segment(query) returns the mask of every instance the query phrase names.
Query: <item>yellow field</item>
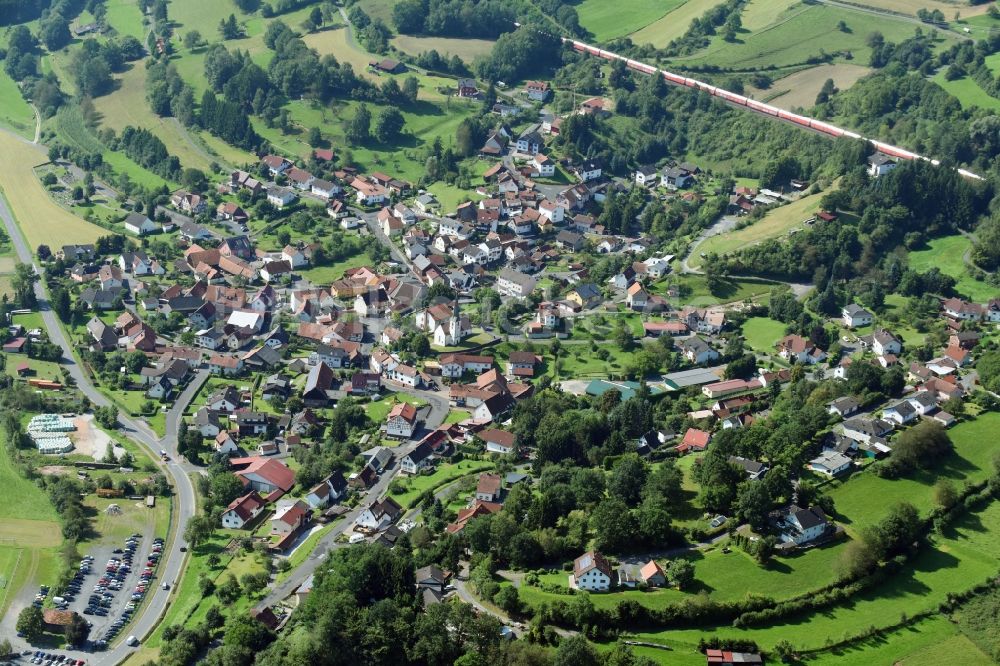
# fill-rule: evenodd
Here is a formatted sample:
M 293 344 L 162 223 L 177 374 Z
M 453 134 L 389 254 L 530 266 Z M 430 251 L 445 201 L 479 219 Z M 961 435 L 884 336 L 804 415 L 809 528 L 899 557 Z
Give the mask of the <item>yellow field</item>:
M 374 57 L 348 41 L 349 37 L 348 29 L 343 26 L 306 35 L 302 38 L 310 48 L 316 49 L 320 55 L 332 54 L 339 62 L 351 64 L 355 72 L 363 75 L 374 80 L 378 80 L 378 75 L 368 72 L 368 64 Z
M 851 87 L 856 81 L 870 73 L 872 69 L 864 66 L 849 64 L 825 64 L 797 72 L 775 81 L 769 89 L 763 90 L 750 88 L 750 94 L 757 99 L 768 99 L 771 104 L 789 110 L 796 107 L 809 108 L 814 106 L 816 98 L 826 80 L 831 78 L 840 90 L 845 90 Z M 778 93 L 783 93 L 775 97 L 771 97 Z
M 796 227 L 803 228 L 803 222 L 818 210 L 823 193 L 805 196 L 794 202 L 777 208 L 767 213 L 764 218 L 746 227 L 732 232 L 710 237 L 696 247 L 688 263 L 697 269 L 703 261 L 701 254 L 715 253 L 722 255 L 784 234 Z
M 71 214 L 54 203 L 50 198 L 33 171 L 33 167 L 47 161 L 47 155 L 38 147 L 23 142 L 5 133 L 0 132 L 0 155 L 4 155 L 4 164 L 0 171 L 0 186 L 31 249 L 42 243 L 52 244 L 91 243 L 107 231 L 91 224 Z
M 0 545 L 9 544 L 12 540 L 18 547 L 35 548 L 46 548 L 58 546 L 61 542 L 62 538 L 59 524 L 55 522 L 12 518 L 9 517 L 0 522 Z
M 149 129 L 162 140 L 170 154 L 178 157 L 184 166 L 207 170 L 211 161 L 193 147 L 181 126 L 172 119 L 156 116 L 151 110 L 145 98 L 145 70 L 140 63 L 134 65 L 119 77 L 121 86 L 111 94 L 94 99 L 95 108 L 101 115 L 101 125 L 112 128 L 118 133 L 128 125 Z
M 495 43 L 491 40 L 477 39 L 465 39 L 434 37 L 417 37 L 409 35 L 398 35 L 391 40 L 391 44 L 401 51 L 414 55 L 418 55 L 422 52 L 435 50 L 442 55 L 456 55 L 469 64 L 477 57 L 488 54 Z
M 717 0 L 690 0 L 674 10 L 668 13 L 660 19 L 633 33 L 629 36 L 634 43 L 640 45 L 649 43 L 656 47 L 661 48 L 665 46 L 672 40 L 683 35 L 694 18 L 698 18 L 717 4 Z

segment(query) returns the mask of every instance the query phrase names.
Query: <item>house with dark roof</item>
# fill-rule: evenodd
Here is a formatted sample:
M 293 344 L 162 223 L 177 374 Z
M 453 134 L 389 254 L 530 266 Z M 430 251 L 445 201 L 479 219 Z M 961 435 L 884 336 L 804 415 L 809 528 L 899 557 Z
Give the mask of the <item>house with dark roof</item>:
M 609 591 L 612 585 L 616 582 L 613 569 L 607 559 L 598 551 L 589 551 L 574 560 L 573 571 L 571 578 L 571 587 L 584 591 L 597 592 Z

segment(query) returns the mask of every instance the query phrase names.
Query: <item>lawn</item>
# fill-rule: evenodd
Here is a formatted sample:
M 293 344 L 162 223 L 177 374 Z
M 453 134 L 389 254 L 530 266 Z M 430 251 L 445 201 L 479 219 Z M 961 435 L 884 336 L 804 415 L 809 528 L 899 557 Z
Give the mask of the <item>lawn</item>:
M 5 168 L 0 171 L 0 186 L 30 247 L 34 248 L 43 243 L 50 243 L 57 238 L 61 244 L 78 243 L 91 243 L 108 232 L 67 212 L 51 200 L 33 171 L 33 166 L 47 161 L 47 154 L 39 147 L 26 144 L 7 134 L 0 133 L 0 154 L 4 154 Z
M 945 70 L 943 70 L 930 79 L 959 101 L 964 109 L 978 107 L 990 111 L 1000 111 L 1000 99 L 991 96 L 982 89 L 973 79 L 966 77 L 949 81 L 945 77 Z
M 7 355 L 4 373 L 12 377 L 17 377 L 17 368 L 23 364 L 27 364 L 32 372 L 29 376 L 31 378 L 37 378 L 63 382 L 63 378 L 60 365 L 54 362 L 28 358 L 26 355 Z
M 786 326 L 781 322 L 765 317 L 751 317 L 743 324 L 742 333 L 748 346 L 755 351 L 761 353 L 768 353 L 773 352 L 775 343 L 785 335 Z
M 834 650 L 818 655 L 808 663 L 818 666 L 868 666 L 872 664 L 904 664 L 908 666 L 963 666 L 967 664 L 986 663 L 990 661 L 968 638 L 963 635 L 946 618 L 934 617 L 916 623 L 887 635 L 883 635 L 847 648 Z
M 125 35 L 131 35 L 143 42 L 146 29 L 142 13 L 135 0 L 106 0 L 106 22 L 120 34 Z
M 468 64 L 472 63 L 475 58 L 488 55 L 492 48 L 495 41 L 483 39 L 467 39 L 440 37 L 423 37 L 408 35 L 398 35 L 391 40 L 390 44 L 403 52 L 416 56 L 426 51 L 435 50 L 443 56 L 456 55 Z
M 317 51 L 321 56 L 328 54 L 335 56 L 340 63 L 347 63 L 352 66 L 356 74 L 363 75 L 374 80 L 379 79 L 378 75 L 368 71 L 368 64 L 374 56 L 357 46 L 350 36 L 349 30 L 345 25 L 309 34 L 303 37 L 306 44 Z
M 446 424 L 458 423 L 468 419 L 473 415 L 469 411 L 460 409 L 451 409 L 448 414 L 444 422 Z
M 35 122 L 35 116 L 29 104 L 24 100 L 16 83 L 5 71 L 0 71 L 0 124 L 7 126 L 20 135 L 30 140 L 34 138 Z
M 469 200 L 477 201 L 483 198 L 482 196 L 473 191 L 468 191 L 449 184 L 443 181 L 438 181 L 428 187 L 428 191 L 435 196 L 439 204 L 441 212 L 446 213 L 454 212 L 459 204 Z
M 723 280 L 721 289 L 714 294 L 709 291 L 706 278 L 699 275 L 674 275 L 661 282 L 662 288 L 653 290 L 665 292 L 667 284 L 675 284 L 689 291 L 689 295 L 682 298 L 684 303 L 697 307 L 702 307 L 724 303 L 743 301 L 749 299 L 760 301 L 761 297 L 766 297 L 774 285 L 764 282 L 735 279 Z
M 414 396 L 403 393 L 391 393 L 364 405 L 366 413 L 371 420 L 375 423 L 380 424 L 385 421 L 388 414 L 396 403 L 403 402 L 417 406 L 421 406 L 427 404 L 425 400 Z
M 431 490 L 462 477 L 491 468 L 493 464 L 488 461 L 464 461 L 457 463 L 441 463 L 431 474 L 401 477 L 405 482 L 407 488 L 406 492 L 389 492 L 392 498 L 405 508 L 412 508 L 413 503 L 426 491 Z
M 990 412 L 952 427 L 948 432 L 956 450 L 953 454 L 938 463 L 933 471 L 893 480 L 880 478 L 869 472 L 863 472 L 838 484 L 829 493 L 834 502 L 838 519 L 852 532 L 879 520 L 888 508 L 901 501 L 910 502 L 923 513 L 933 507 L 932 487 L 938 479 L 949 478 L 958 484 L 981 481 L 989 475 L 992 457 L 998 449 L 995 433 L 1000 429 L 1000 413 Z
M 696 247 L 688 262 L 694 268 L 699 268 L 704 262 L 702 255 L 717 254 L 722 256 L 775 237 L 787 234 L 793 229 L 805 229 L 804 221 L 818 212 L 823 193 L 805 196 L 794 202 L 775 208 L 767 212 L 763 218 L 740 229 L 710 237 Z
M 309 268 L 299 271 L 302 277 L 316 285 L 327 285 L 343 277 L 346 270 L 372 264 L 370 257 L 365 252 L 329 265 Z
M 927 244 L 927 248 L 909 253 L 909 266 L 915 270 L 923 273 L 931 268 L 937 268 L 956 279 L 956 291 L 964 297 L 975 301 L 984 302 L 997 296 L 1000 290 L 972 277 L 967 270 L 965 255 L 971 250 L 972 242 L 968 237 L 961 235 L 954 235 L 933 239 Z
M 545 354 L 547 365 L 552 369 L 554 374 L 562 378 L 569 379 L 592 377 L 622 377 L 625 370 L 630 364 L 636 352 L 642 349 L 638 345 L 634 351 L 624 351 L 615 344 L 605 344 L 598 347 L 607 351 L 609 355 L 606 360 L 597 357 L 588 345 L 567 345 L 563 347 L 558 359 L 558 373 L 556 367 L 557 363 L 553 361 L 549 353 Z
M 170 508 L 168 498 L 157 498 L 156 505 L 153 509 L 147 509 L 143 501 L 130 500 L 123 498 L 99 498 L 94 495 L 88 495 L 84 502 L 85 506 L 92 508 L 95 512 L 92 524 L 97 535 L 96 539 L 81 541 L 79 546 L 81 553 L 85 553 L 93 546 L 99 544 L 120 544 L 131 535 L 135 533 L 144 533 L 147 528 L 153 529 L 158 537 L 166 537 L 166 528 L 162 527 L 158 531 L 157 526 L 167 526 L 169 520 Z M 117 504 L 121 510 L 121 514 L 110 516 L 104 512 L 110 504 Z
M 623 0 L 619 2 L 609 2 L 605 0 L 584 0 L 576 6 L 580 25 L 593 34 L 594 40 L 602 42 L 624 36 L 639 30 L 660 19 L 683 4 L 686 0 Z
M 614 609 L 621 601 L 632 600 L 650 609 L 659 609 L 687 598 L 710 598 L 717 601 L 741 599 L 751 592 L 780 600 L 790 598 L 832 582 L 834 578 L 834 566 L 843 549 L 842 543 L 807 551 L 793 557 L 777 558 L 767 567 L 761 567 L 750 557 L 735 547 L 728 554 L 717 548 L 703 553 L 695 551 L 685 557 L 695 565 L 695 582 L 689 590 L 680 591 L 672 588 L 645 591 L 631 590 L 589 595 L 595 607 L 605 609 Z M 522 585 L 520 589 L 521 598 L 529 605 L 535 607 L 561 599 L 568 600 L 566 595 L 544 591 L 540 588 Z M 563 587 L 567 585 L 567 572 L 561 571 L 541 576 L 543 582 Z

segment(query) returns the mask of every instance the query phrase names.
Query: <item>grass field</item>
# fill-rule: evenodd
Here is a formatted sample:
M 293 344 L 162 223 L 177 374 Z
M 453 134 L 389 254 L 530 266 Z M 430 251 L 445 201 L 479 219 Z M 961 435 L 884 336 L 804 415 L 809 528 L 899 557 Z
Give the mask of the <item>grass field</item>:
M 715 254 L 724 255 L 788 233 L 793 228 L 805 228 L 804 221 L 816 213 L 823 195 L 819 194 L 805 196 L 796 201 L 768 211 L 763 218 L 740 229 L 708 238 L 697 246 L 687 262 L 694 268 L 699 268 L 705 259 L 701 255 Z
M 955 290 L 965 297 L 977 301 L 986 301 L 997 296 L 1000 291 L 984 282 L 975 279 L 968 274 L 964 259 L 965 255 L 971 248 L 972 242 L 967 236 L 955 235 L 932 239 L 926 248 L 909 254 L 909 266 L 917 271 L 924 272 L 933 267 L 939 268 L 942 272 L 955 278 L 957 282 Z
M 605 0 L 584 0 L 576 6 L 580 25 L 593 34 L 596 41 L 605 41 L 624 36 L 641 29 L 658 20 L 684 3 L 684 0 L 623 0 L 619 2 L 609 2 Z
M 638 45 L 651 44 L 659 49 L 666 46 L 670 41 L 683 35 L 693 20 L 700 17 L 719 2 L 715 0 L 689 0 L 675 9 L 669 12 L 661 18 L 629 35 L 633 42 Z
M 943 70 L 930 79 L 960 102 L 963 108 L 979 107 L 991 111 L 1000 111 L 1000 100 L 987 94 L 972 78 L 965 77 L 951 81 L 946 80 Z
M 852 61 L 867 63 L 870 57 L 870 49 L 866 43 L 867 35 L 876 29 L 885 35 L 886 40 L 897 42 L 912 36 L 914 27 L 912 23 L 887 17 L 883 18 L 850 10 L 820 5 L 803 6 L 799 4 L 780 15 L 775 23 L 754 33 L 743 33 L 734 43 L 717 36 L 707 49 L 682 60 L 685 64 L 710 64 L 742 70 L 787 66 L 804 63 L 811 57 L 827 53 L 839 54 L 836 61 L 842 62 L 846 59 L 845 52 L 851 52 Z M 848 31 L 844 33 L 836 28 L 841 20 L 846 24 Z
M 432 474 L 405 477 L 407 491 L 400 493 L 390 492 L 390 496 L 406 509 L 424 492 L 464 476 L 476 473 L 493 467 L 490 461 L 465 461 L 457 463 L 445 463 L 439 464 Z
M 744 323 L 742 330 L 747 346 L 760 353 L 773 353 L 775 343 L 785 335 L 785 324 L 766 317 L 751 317 Z
M 938 9 L 944 13 L 946 20 L 951 21 L 957 12 L 963 18 L 984 15 L 988 8 L 988 4 L 984 4 L 971 6 L 965 3 L 961 3 L 938 0 L 866 0 L 860 4 L 906 14 L 915 15 L 919 9 L 924 8 L 931 10 Z
M 928 548 L 910 564 L 886 583 L 854 597 L 847 604 L 796 617 L 786 622 L 758 628 L 740 629 L 729 627 L 637 633 L 638 639 L 678 646 L 695 646 L 699 638 L 710 633 L 721 638 L 753 639 L 764 649 L 770 648 L 780 640 L 788 640 L 797 648 L 819 648 L 826 643 L 859 633 L 871 626 L 883 626 L 897 622 L 904 613 L 911 616 L 918 612 L 936 607 L 948 593 L 964 590 L 996 573 L 1000 540 L 1000 504 L 994 503 L 978 514 L 971 514 L 958 522 L 945 536 L 934 539 L 934 547 Z M 882 506 L 884 501 L 880 498 L 868 504 Z M 868 661 L 862 663 L 890 663 Z
M 983 413 L 973 420 L 960 423 L 948 431 L 955 448 L 954 453 L 939 462 L 932 471 L 892 480 L 882 479 L 871 473 L 862 473 L 841 483 L 829 492 L 834 501 L 837 514 L 849 531 L 853 532 L 880 519 L 889 507 L 901 501 L 910 502 L 924 513 L 933 506 L 932 485 L 941 478 L 951 479 L 957 484 L 980 481 L 988 476 L 992 457 L 1000 448 L 993 434 L 1000 428 L 1000 413 Z M 1000 522 L 995 525 L 1000 531 Z
M 4 370 L 4 373 L 12 377 L 17 377 L 17 369 L 22 363 L 27 364 L 29 368 L 33 371 L 32 377 L 56 381 L 62 381 L 62 375 L 60 366 L 57 363 L 38 359 L 32 359 L 25 356 L 10 356 L 7 360 Z
M 704 276 L 689 274 L 672 276 L 666 281 L 690 289 L 690 295 L 683 299 L 684 303 L 697 307 L 702 307 L 751 299 L 759 301 L 762 296 L 766 296 L 774 285 L 735 279 L 723 280 L 723 289 L 716 294 L 712 294 L 709 290 Z
M 741 22 L 744 29 L 752 33 L 764 29 L 778 21 L 782 14 L 790 8 L 798 4 L 796 0 L 750 0 L 741 13 Z
M 403 393 L 390 393 L 377 400 L 368 403 L 364 405 L 366 413 L 373 422 L 380 424 L 385 421 L 388 414 L 396 403 L 404 402 L 416 406 L 421 406 L 428 403 L 421 398 Z
M 443 56 L 450 55 L 456 55 L 464 61 L 471 64 L 475 58 L 487 55 L 493 47 L 494 41 L 482 39 L 466 39 L 439 37 L 421 37 L 409 35 L 398 35 L 391 40 L 390 44 L 403 52 L 416 56 L 425 51 L 436 50 Z
M 976 648 L 969 639 L 959 633 L 955 626 L 944 618 L 936 617 L 921 621 L 887 635 L 872 639 L 848 648 L 835 650 L 818 655 L 808 662 L 817 666 L 868 666 L 872 664 L 900 664 L 906 666 L 956 666 L 979 663 L 989 663 L 989 659 Z
M 302 37 L 308 46 L 315 49 L 322 55 L 331 54 L 341 63 L 350 63 L 356 74 L 362 74 L 374 80 L 378 80 L 379 76 L 368 71 L 368 63 L 372 60 L 372 56 L 355 45 L 350 39 L 349 31 L 346 26 L 342 26 L 306 35 Z
M 695 582 L 688 590 L 662 589 L 646 591 L 632 590 L 590 595 L 596 608 L 613 609 L 622 601 L 633 600 L 648 608 L 657 609 L 693 596 L 710 598 L 717 601 L 740 599 L 751 592 L 780 600 L 789 598 L 811 589 L 834 581 L 834 566 L 843 548 L 842 543 L 823 548 L 810 550 L 790 558 L 776 558 L 768 567 L 761 567 L 738 548 L 724 554 L 720 547 L 705 553 L 694 552 L 686 556 L 695 565 Z M 568 600 L 568 596 L 545 591 L 540 588 L 522 585 L 520 591 L 522 599 L 531 606 L 536 607 L 559 599 Z M 541 576 L 543 582 L 563 586 L 567 586 L 567 572 L 561 571 Z
M 148 129 L 158 136 L 163 142 L 170 154 L 177 157 L 185 167 L 199 168 L 207 172 L 211 161 L 193 147 L 183 128 L 172 119 L 162 118 L 153 114 L 145 97 L 145 85 L 146 73 L 142 63 L 134 63 L 131 68 L 119 76 L 120 87 L 111 94 L 94 99 L 95 107 L 102 117 L 101 124 L 114 130 L 119 133 L 127 126 L 140 127 Z
M 790 110 L 797 107 L 808 108 L 814 106 L 816 98 L 826 80 L 832 79 L 839 90 L 847 90 L 859 79 L 870 73 L 873 69 L 859 65 L 838 63 L 820 65 L 788 75 L 774 82 L 771 87 L 765 90 L 752 89 L 753 96 L 757 99 L 766 99 L 772 104 Z
M 9 128 L 29 140 L 34 138 L 35 124 L 35 116 L 30 106 L 23 98 L 17 85 L 5 71 L 0 71 L 0 124 Z
M 145 27 L 141 11 L 136 0 L 106 0 L 106 22 L 120 34 L 125 35 L 131 35 L 144 42 Z

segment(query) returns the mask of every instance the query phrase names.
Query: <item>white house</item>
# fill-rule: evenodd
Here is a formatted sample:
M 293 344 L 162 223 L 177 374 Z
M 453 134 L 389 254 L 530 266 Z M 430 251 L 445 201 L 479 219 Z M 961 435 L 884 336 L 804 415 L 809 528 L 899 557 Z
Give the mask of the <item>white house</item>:
M 333 182 L 320 179 L 314 179 L 309 187 L 312 194 L 326 199 L 330 199 L 340 193 L 341 187 L 337 184 Z
M 577 558 L 574 562 L 573 573 L 571 577 L 571 585 L 580 590 L 596 592 L 605 592 L 611 589 L 613 581 L 613 571 L 608 561 L 600 552 L 590 551 Z
M 355 522 L 358 526 L 373 530 L 380 530 L 384 529 L 390 525 L 401 515 L 403 511 L 401 506 L 391 498 L 386 498 L 372 503 L 359 515 Z
M 656 167 L 651 165 L 639 166 L 635 173 L 634 179 L 636 184 L 647 187 L 655 187 L 658 179 L 658 173 Z
M 281 210 L 285 206 L 294 203 L 297 199 L 295 192 L 287 188 L 274 187 L 267 190 L 267 202 Z
M 778 519 L 779 536 L 782 542 L 800 545 L 816 540 L 826 533 L 830 525 L 824 512 L 820 507 L 813 507 L 806 509 L 793 505 Z
M 842 318 L 844 325 L 850 328 L 854 328 L 866 326 L 872 324 L 874 320 L 874 316 L 869 312 L 856 303 L 852 303 L 842 308 Z
M 868 161 L 869 165 L 868 172 L 871 176 L 877 178 L 884 175 L 896 167 L 897 163 L 888 156 L 878 152 L 868 157 Z
M 913 421 L 918 417 L 917 411 L 909 401 L 904 400 L 884 409 L 882 414 L 882 418 L 900 425 L 904 425 Z
M 827 450 L 817 457 L 809 461 L 807 467 L 811 470 L 826 476 L 832 478 L 848 470 L 852 463 L 851 459 L 844 455 L 835 451 Z
M 555 164 L 553 160 L 546 156 L 538 152 L 532 159 L 531 164 L 535 174 L 539 177 L 552 177 L 555 173 Z
M 247 523 L 253 520 L 265 507 L 265 503 L 258 493 L 254 490 L 230 503 L 221 518 L 221 523 L 224 528 L 235 529 L 241 529 Z
M 157 229 L 157 225 L 147 217 L 140 213 L 131 213 L 125 219 L 123 223 L 125 230 L 136 235 L 145 235 L 153 232 Z
M 603 172 L 601 164 L 594 160 L 589 160 L 576 165 L 573 169 L 573 171 L 579 181 L 584 183 L 601 178 Z
M 502 295 L 520 298 L 527 297 L 535 288 L 537 281 L 532 277 L 507 268 L 505 268 L 499 275 L 496 285 L 497 291 Z
M 400 462 L 400 470 L 405 473 L 410 474 L 417 474 L 422 470 L 430 466 L 432 462 L 432 448 L 428 442 L 422 440 L 413 451 L 402 458 Z
M 407 438 L 411 437 L 415 429 L 417 421 L 417 412 L 416 407 L 408 403 L 403 402 L 395 404 L 387 416 L 386 429 L 386 434 L 391 437 Z

